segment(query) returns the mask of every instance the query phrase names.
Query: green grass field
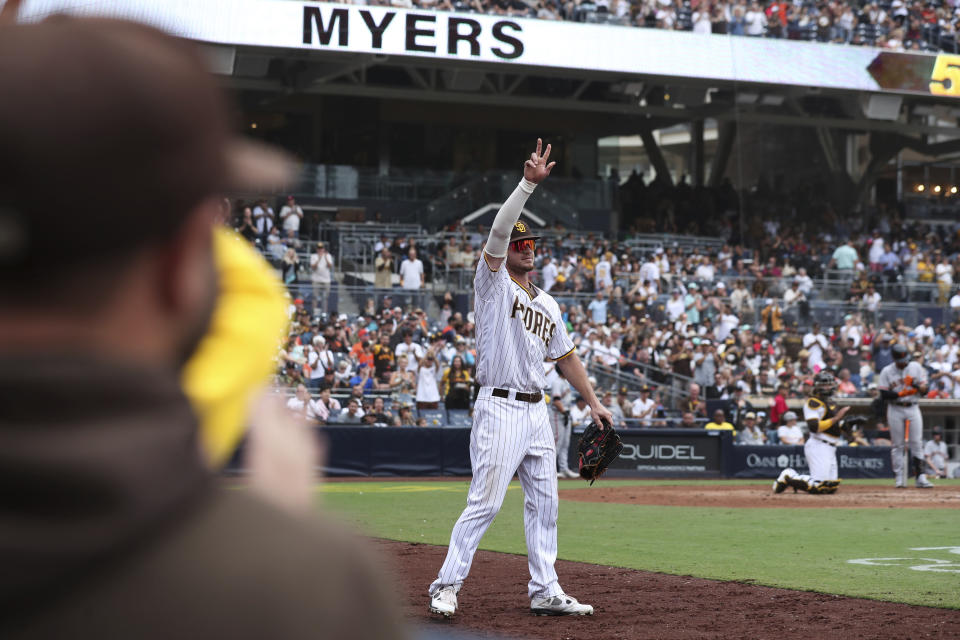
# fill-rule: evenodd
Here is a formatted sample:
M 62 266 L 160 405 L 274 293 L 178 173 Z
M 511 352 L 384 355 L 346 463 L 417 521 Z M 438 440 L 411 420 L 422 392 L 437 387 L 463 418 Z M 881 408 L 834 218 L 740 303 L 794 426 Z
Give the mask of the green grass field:
M 746 509 L 648 506 L 561 501 L 559 527 L 559 558 L 615 566 L 916 604 L 960 609 L 960 509 Z M 431 482 L 349 482 L 325 484 L 318 488 L 318 500 L 374 537 L 446 545 L 454 522 L 466 502 L 467 480 Z M 481 543 L 481 549 L 526 554 L 522 523 L 522 493 L 518 482 L 513 482 L 508 492 L 503 508 Z M 897 558 L 887 566 L 848 563 L 850 559 Z M 939 481 L 937 491 L 959 491 L 960 480 Z M 649 486 L 656 481 L 606 481 L 605 485 Z M 580 481 L 561 481 L 561 488 L 583 487 Z M 917 551 L 916 547 L 948 547 L 952 548 Z M 849 484 L 889 481 L 845 481 Z M 728 481 L 753 485 L 757 481 Z M 684 481 L 660 482 L 676 485 Z

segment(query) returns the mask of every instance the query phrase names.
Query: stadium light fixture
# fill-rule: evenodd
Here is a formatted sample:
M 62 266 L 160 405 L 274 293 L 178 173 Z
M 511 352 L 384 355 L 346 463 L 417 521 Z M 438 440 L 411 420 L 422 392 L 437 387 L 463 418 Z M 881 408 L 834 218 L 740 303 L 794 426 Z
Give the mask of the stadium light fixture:
M 934 185 L 933 189 L 934 193 L 938 193 L 937 194 L 941 193 L 941 189 L 942 190 L 940 185 Z
M 954 195 L 957 194 L 958 190 L 957 186 L 951 186 L 949 192 L 950 190 L 950 194 Z
M 253 129 L 257 129 L 257 125 L 258 126 L 256 122 L 254 122 L 250 124 L 250 128 Z
M 923 193 L 925 189 L 925 185 L 921 184 L 919 184 L 915 186 L 915 190 L 919 193 Z

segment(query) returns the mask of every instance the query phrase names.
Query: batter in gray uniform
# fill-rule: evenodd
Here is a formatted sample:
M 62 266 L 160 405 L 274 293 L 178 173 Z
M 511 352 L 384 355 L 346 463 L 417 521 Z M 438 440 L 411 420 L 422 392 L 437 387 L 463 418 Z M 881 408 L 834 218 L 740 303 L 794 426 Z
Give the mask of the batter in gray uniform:
M 909 353 L 903 344 L 895 344 L 891 349 L 894 362 L 883 368 L 878 379 L 878 387 L 882 397 L 887 401 L 887 421 L 890 428 L 892 444 L 892 464 L 897 488 L 905 488 L 911 471 L 904 465 L 908 445 L 910 466 L 916 475 L 916 488 L 930 488 L 934 486 L 928 481 L 924 472 L 924 464 L 922 430 L 923 426 L 921 413 L 918 406 L 918 400 L 927 392 L 927 372 L 920 364 L 909 360 Z M 909 420 L 909 443 L 905 442 L 905 427 Z

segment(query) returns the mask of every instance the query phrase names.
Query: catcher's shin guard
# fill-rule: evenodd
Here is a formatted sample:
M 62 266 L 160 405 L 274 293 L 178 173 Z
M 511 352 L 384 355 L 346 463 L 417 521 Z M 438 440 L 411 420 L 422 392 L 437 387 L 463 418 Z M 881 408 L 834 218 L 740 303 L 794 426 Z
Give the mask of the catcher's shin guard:
M 790 477 L 786 477 L 784 480 L 789 487 L 793 488 L 795 492 L 799 490 L 804 491 L 809 491 L 811 487 L 807 480 L 801 477 L 797 476 Z
M 836 492 L 840 481 L 822 481 L 818 482 L 812 483 L 808 491 L 808 493 L 817 495 L 832 494 Z

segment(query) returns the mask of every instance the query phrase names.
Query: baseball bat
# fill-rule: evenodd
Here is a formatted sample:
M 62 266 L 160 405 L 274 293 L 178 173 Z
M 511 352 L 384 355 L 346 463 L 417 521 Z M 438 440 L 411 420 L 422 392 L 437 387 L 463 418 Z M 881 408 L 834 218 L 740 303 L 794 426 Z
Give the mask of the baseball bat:
M 902 463 L 901 471 L 903 484 L 906 485 L 910 477 L 909 467 L 910 459 L 909 453 L 910 449 L 909 445 L 910 431 L 910 419 L 904 419 L 904 437 Z

